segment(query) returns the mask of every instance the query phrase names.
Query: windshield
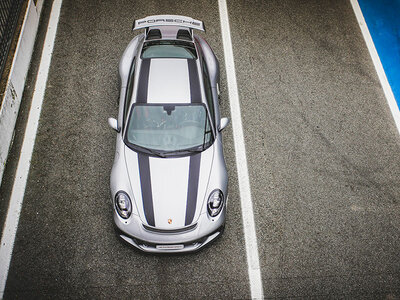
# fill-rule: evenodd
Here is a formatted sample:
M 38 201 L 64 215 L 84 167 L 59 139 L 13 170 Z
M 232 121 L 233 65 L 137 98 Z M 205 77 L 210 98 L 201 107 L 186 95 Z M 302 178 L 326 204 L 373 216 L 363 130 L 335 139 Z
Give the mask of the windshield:
M 165 155 L 180 152 L 202 151 L 212 143 L 212 134 L 205 106 L 202 104 L 172 105 L 174 104 L 135 104 L 132 109 L 125 136 L 125 140 L 133 149 L 149 153 Z

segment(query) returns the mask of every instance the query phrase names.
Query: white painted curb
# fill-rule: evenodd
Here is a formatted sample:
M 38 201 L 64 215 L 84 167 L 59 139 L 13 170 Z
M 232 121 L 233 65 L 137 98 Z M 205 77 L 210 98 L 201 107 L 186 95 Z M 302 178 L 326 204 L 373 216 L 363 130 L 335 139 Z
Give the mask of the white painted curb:
M 3 99 L 0 109 L 0 183 L 1 185 L 4 170 L 11 145 L 15 126 L 23 93 L 28 70 L 30 65 L 32 55 L 40 18 L 40 14 L 43 6 L 43 0 L 37 0 L 36 6 L 33 0 L 29 0 L 23 23 L 14 56 Z

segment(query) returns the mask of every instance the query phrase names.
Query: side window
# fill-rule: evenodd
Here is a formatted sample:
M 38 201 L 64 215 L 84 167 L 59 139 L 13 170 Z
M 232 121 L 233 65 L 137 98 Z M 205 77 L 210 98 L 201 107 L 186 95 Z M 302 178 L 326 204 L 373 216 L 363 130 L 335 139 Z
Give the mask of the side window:
M 202 67 L 203 69 L 203 80 L 204 84 L 205 92 L 206 97 L 208 106 L 211 114 L 212 119 L 213 123 L 215 119 L 214 105 L 211 86 L 208 72 L 207 67 L 204 60 L 203 61 Z
M 129 74 L 127 86 L 125 99 L 124 110 L 123 123 L 125 124 L 129 108 L 132 100 L 132 96 L 134 80 L 135 63 L 136 59 L 134 58 L 132 62 L 132 63 Z

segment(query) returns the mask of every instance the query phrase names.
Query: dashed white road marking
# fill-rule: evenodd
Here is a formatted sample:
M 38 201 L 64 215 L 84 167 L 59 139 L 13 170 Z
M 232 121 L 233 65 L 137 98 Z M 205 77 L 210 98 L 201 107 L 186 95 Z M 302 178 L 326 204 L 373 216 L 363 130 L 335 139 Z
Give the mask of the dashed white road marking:
M 400 111 L 389 83 L 386 76 L 385 72 L 374 44 L 360 7 L 357 0 L 350 0 L 352 6 L 355 14 L 362 33 L 368 49 L 376 70 L 382 87 L 389 106 L 397 128 L 400 135 Z
M 34 91 L 32 98 L 32 102 L 29 114 L 25 133 L 13 186 L 8 210 L 1 240 L 0 249 L 0 299 L 3 298 L 5 288 L 11 259 L 23 201 L 27 181 L 29 172 L 31 159 L 36 137 L 39 121 L 49 70 L 54 44 L 60 13 L 62 0 L 54 0 L 51 12 L 42 53 Z
M 260 268 L 257 242 L 252 202 L 250 186 L 247 163 L 245 146 L 238 92 L 234 62 L 229 21 L 226 0 L 218 0 L 223 44 L 225 58 L 225 62 L 227 78 L 231 112 L 236 158 L 240 195 L 245 240 L 249 279 L 252 299 L 263 299 L 263 291 Z

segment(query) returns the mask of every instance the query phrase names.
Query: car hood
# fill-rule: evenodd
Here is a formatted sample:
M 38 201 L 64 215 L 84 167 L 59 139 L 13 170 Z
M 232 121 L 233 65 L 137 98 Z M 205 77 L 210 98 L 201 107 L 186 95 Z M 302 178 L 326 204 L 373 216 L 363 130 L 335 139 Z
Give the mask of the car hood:
M 164 158 L 150 156 L 146 154 L 138 153 L 125 146 L 125 159 L 130 183 L 132 188 L 134 199 L 139 216 L 144 224 L 162 229 L 175 229 L 184 227 L 196 223 L 201 211 L 203 203 L 206 198 L 206 193 L 214 156 L 214 144 L 203 152 L 182 157 Z

